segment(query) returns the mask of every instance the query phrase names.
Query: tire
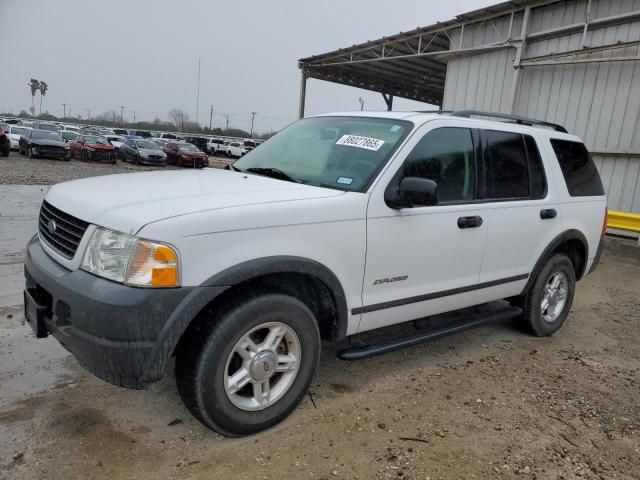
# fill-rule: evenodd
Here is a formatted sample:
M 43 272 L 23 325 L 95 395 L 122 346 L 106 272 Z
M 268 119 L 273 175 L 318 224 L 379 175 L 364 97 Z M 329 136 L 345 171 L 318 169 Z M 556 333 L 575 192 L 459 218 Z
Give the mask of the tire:
M 223 435 L 232 437 L 248 435 L 267 429 L 285 419 L 296 407 L 304 397 L 316 371 L 320 352 L 320 335 L 315 317 L 306 305 L 294 297 L 276 293 L 258 293 L 239 303 L 231 303 L 220 309 L 208 323 L 190 329 L 186 339 L 182 339 L 176 360 L 176 382 L 182 400 L 194 416 L 206 426 Z M 278 354 L 264 348 L 264 342 L 277 328 L 287 332 L 282 340 L 278 341 Z M 249 382 L 235 392 L 227 393 L 226 385 L 234 373 L 241 373 L 240 369 L 246 373 L 240 376 Z M 269 384 L 270 392 L 275 398 L 268 399 L 256 394 L 254 383 L 265 384 Z M 282 373 L 275 370 L 285 366 L 284 357 L 298 359 L 297 368 Z M 249 349 L 243 347 L 243 339 L 258 327 L 268 326 L 252 334 L 253 348 Z M 245 357 L 240 357 L 237 351 L 243 352 Z M 256 398 L 262 399 L 266 404 L 261 404 Z M 269 375 L 266 380 L 260 378 Z
M 86 162 L 88 161 L 87 156 L 87 154 L 85 150 L 81 150 L 80 156 L 80 160 L 84 162 Z
M 231 154 L 227 149 L 226 154 L 226 156 L 229 158 L 231 158 Z
M 556 254 L 549 258 L 544 266 L 540 271 L 532 287 L 526 295 L 510 299 L 511 303 L 523 308 L 523 316 L 516 318 L 517 325 L 532 334 L 539 337 L 550 336 L 560 329 L 566 320 L 571 308 L 575 292 L 575 272 L 573 264 L 565 254 Z M 559 289 L 553 289 L 554 281 L 559 281 Z M 542 303 L 546 300 L 546 306 Z
M 32 159 L 36 158 L 36 155 L 33 154 L 33 150 L 31 146 L 28 146 L 27 153 L 28 158 Z

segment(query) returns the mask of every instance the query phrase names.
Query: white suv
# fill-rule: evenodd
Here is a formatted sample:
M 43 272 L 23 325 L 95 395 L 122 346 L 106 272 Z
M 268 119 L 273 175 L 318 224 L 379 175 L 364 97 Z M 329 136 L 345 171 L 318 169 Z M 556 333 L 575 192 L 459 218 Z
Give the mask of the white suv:
M 39 338 L 52 334 L 89 370 L 106 381 L 128 388 L 141 388 L 163 377 L 170 357 L 176 356 L 176 383 L 185 404 L 203 424 L 228 436 L 246 435 L 270 427 L 285 418 L 303 398 L 318 366 L 321 339 L 345 344 L 338 357 L 349 360 L 375 355 L 496 320 L 512 319 L 539 337 L 553 334 L 565 322 L 573 300 L 575 284 L 597 265 L 606 223 L 606 200 L 598 172 L 582 141 L 555 125 L 510 116 L 498 121 L 477 118 L 477 111 L 448 114 L 356 112 L 318 116 L 296 122 L 228 168 L 136 173 L 86 179 L 52 186 L 41 208 L 39 230 L 26 247 L 25 315 Z M 480 305 L 467 311 L 465 320 L 376 344 L 348 344 L 354 335 L 381 327 Z

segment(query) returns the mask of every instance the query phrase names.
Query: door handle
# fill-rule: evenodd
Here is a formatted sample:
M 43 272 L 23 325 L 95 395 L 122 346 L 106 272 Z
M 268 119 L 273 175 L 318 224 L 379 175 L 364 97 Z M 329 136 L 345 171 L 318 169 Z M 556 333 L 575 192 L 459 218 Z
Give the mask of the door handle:
M 457 223 L 460 229 L 472 228 L 476 228 L 481 226 L 483 222 L 482 218 L 479 216 L 469 216 L 465 217 L 459 217 Z
M 540 211 L 540 218 L 543 219 L 552 219 L 556 217 L 558 212 L 554 209 L 544 209 Z

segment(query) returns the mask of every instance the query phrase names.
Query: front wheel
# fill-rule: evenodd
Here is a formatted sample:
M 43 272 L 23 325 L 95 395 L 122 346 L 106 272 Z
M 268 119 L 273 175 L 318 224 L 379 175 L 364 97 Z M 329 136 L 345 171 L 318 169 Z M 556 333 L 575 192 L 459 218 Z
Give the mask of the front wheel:
M 294 297 L 275 293 L 263 293 L 222 309 L 206 323 L 193 328 L 182 342 L 176 361 L 176 381 L 182 399 L 193 415 L 205 425 L 226 436 L 242 436 L 258 432 L 274 425 L 286 418 L 302 400 L 316 371 L 320 352 L 320 335 L 315 317 L 306 305 Z
M 523 316 L 516 320 L 520 325 L 536 336 L 549 336 L 559 330 L 566 320 L 573 302 L 576 281 L 574 265 L 565 254 L 556 254 L 549 259 L 539 273 L 532 287 L 526 295 L 515 300 L 524 310 Z

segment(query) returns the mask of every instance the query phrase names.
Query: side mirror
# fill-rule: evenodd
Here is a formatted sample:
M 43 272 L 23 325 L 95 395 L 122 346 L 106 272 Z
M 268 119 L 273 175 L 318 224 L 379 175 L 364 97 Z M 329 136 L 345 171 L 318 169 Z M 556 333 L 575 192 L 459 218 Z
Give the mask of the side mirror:
M 436 182 L 430 179 L 419 177 L 404 177 L 397 188 L 389 189 L 385 193 L 385 201 L 389 207 L 397 209 L 436 205 L 438 203 L 437 198 L 437 192 L 438 186 Z

